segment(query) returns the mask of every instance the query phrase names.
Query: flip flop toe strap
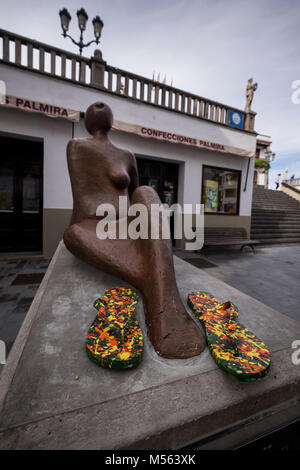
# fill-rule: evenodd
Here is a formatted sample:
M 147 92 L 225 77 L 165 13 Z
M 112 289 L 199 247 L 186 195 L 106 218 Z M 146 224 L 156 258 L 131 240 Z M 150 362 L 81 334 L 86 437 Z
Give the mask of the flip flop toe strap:
M 122 343 L 123 345 L 126 340 L 129 332 L 134 326 L 136 321 L 134 315 L 135 307 L 138 301 L 138 297 L 136 295 L 132 295 L 132 290 L 127 289 L 128 293 L 125 297 L 122 288 L 111 289 L 106 292 L 103 298 L 97 298 L 94 302 L 94 306 L 98 312 L 96 319 L 101 325 L 104 330 Z M 115 295 L 111 299 L 109 296 L 110 291 L 113 291 Z
M 218 310 L 227 312 L 226 313 L 226 316 L 229 322 L 235 321 L 238 319 L 239 311 L 237 306 L 230 301 L 226 301 L 218 306 Z
M 121 345 L 125 342 L 127 337 L 127 333 L 131 322 L 124 318 L 123 319 L 116 309 L 108 309 L 107 306 L 100 301 L 98 305 L 99 306 L 97 315 L 95 320 L 100 327 L 107 333 L 111 336 L 120 341 Z

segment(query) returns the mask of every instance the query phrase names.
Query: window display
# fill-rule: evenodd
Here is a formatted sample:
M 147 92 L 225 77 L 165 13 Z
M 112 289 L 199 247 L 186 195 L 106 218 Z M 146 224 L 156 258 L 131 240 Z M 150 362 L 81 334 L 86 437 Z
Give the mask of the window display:
M 202 202 L 204 205 L 204 213 L 229 214 L 235 215 L 238 214 L 240 175 L 240 171 L 222 169 L 222 168 L 203 166 Z

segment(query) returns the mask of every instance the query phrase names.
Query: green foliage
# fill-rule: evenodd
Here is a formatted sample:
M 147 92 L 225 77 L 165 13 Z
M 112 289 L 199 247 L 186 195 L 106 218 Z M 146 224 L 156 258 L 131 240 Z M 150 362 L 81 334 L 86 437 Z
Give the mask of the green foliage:
M 270 166 L 270 162 L 266 160 L 260 159 L 255 159 L 255 168 L 262 168 L 266 170 L 269 170 Z

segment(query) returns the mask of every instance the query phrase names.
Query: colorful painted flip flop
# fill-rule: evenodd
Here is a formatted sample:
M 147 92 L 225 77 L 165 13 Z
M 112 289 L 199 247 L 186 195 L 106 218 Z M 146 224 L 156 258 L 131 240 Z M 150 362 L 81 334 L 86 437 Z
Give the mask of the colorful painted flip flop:
M 192 310 L 196 318 L 200 321 L 204 328 L 207 342 L 210 352 L 220 368 L 240 380 L 247 381 L 252 381 L 261 378 L 267 374 L 270 367 L 271 355 L 265 344 L 260 340 L 250 331 L 238 321 L 238 308 L 231 302 L 220 303 L 218 299 L 206 292 L 193 292 L 188 295 L 188 303 Z
M 102 298 L 95 299 L 94 306 L 98 311 L 96 317 L 88 331 L 86 339 L 86 343 L 87 353 L 90 359 L 102 367 L 123 369 L 135 367 L 140 363 L 143 353 L 143 334 L 135 317 L 134 313 L 138 300 L 138 295 L 129 288 L 121 287 L 115 287 L 107 290 Z

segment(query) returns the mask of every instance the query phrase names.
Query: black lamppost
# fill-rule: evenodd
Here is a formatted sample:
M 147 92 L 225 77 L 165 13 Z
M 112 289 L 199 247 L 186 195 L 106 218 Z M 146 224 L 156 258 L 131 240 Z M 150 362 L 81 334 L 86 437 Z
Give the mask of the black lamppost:
M 267 162 L 268 161 L 274 161 L 276 155 L 273 151 L 273 153 L 269 150 L 265 150 L 265 154 Z
M 100 17 L 96 16 L 92 21 L 94 30 L 95 39 L 85 44 L 84 45 L 83 38 L 83 32 L 85 31 L 88 18 L 86 11 L 82 8 L 77 11 L 78 24 L 80 31 L 80 38 L 77 43 L 67 32 L 69 28 L 69 24 L 71 20 L 71 16 L 66 8 L 63 8 L 59 13 L 61 21 L 61 26 L 63 31 L 62 35 L 71 39 L 73 43 L 79 47 L 80 55 L 82 55 L 82 49 L 88 46 L 93 43 L 99 44 L 102 30 L 104 24 Z

